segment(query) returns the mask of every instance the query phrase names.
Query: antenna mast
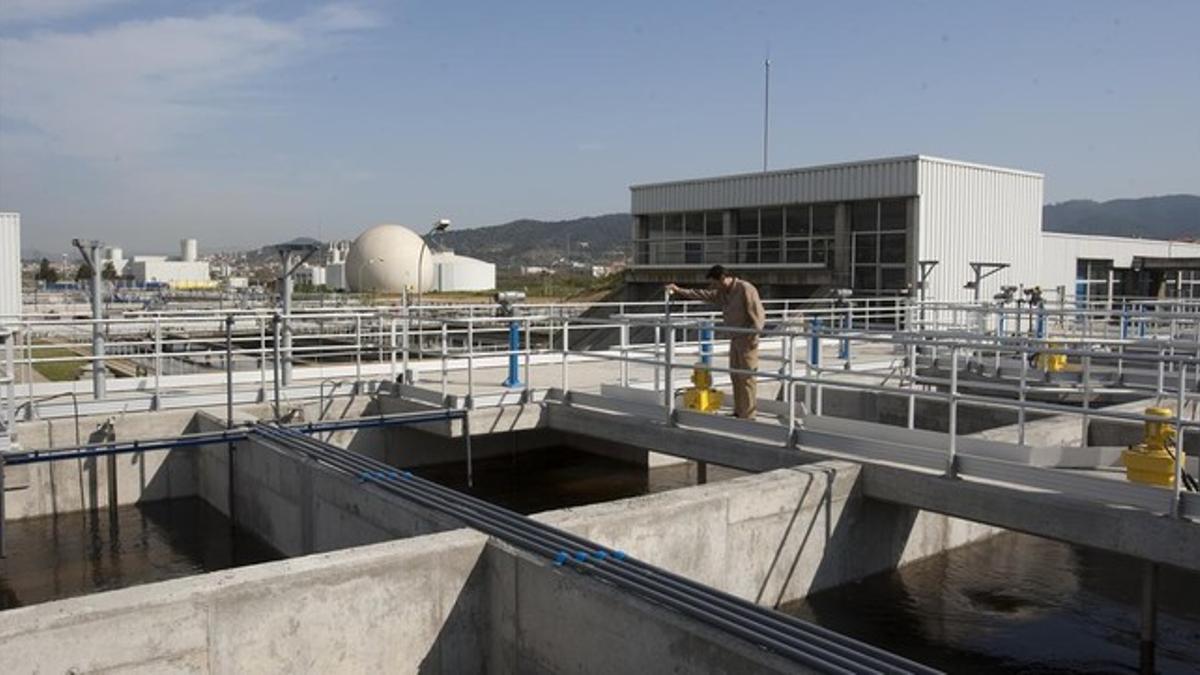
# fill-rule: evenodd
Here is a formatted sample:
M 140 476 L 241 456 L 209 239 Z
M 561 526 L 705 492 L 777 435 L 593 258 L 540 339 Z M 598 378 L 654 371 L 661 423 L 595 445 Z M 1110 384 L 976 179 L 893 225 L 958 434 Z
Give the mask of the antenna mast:
M 763 171 L 766 172 L 768 167 L 769 115 L 770 68 L 769 49 L 764 62 L 764 72 L 765 78 L 764 85 L 763 148 L 762 152 L 763 158 Z

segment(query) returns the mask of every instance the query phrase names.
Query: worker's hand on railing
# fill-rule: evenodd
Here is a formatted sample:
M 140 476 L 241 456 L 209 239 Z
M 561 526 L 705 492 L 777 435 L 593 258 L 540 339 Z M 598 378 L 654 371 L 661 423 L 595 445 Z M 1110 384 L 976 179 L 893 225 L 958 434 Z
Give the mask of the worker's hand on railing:
M 674 283 L 669 283 L 664 286 L 664 291 L 669 295 L 673 295 L 680 290 L 680 287 Z

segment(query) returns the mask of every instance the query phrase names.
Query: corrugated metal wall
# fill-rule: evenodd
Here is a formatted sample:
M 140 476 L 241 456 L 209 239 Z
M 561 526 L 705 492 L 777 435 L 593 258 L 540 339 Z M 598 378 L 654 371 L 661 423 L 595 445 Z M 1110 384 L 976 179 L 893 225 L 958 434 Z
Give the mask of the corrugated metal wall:
M 823 202 L 856 199 L 911 196 L 917 192 L 917 157 L 913 156 L 846 164 L 729 176 L 631 187 L 631 212 L 635 214 L 736 208 L 780 204 Z
M 1008 262 L 1010 267 L 990 277 L 982 284 L 981 297 L 988 300 L 1004 285 L 1034 285 L 1040 282 L 1042 247 L 1041 231 L 1043 196 L 1043 177 L 1036 174 L 923 157 L 919 162 L 918 253 L 920 259 L 940 261 L 929 278 L 929 299 L 944 301 L 970 300 L 974 293 L 962 286 L 973 277 L 969 262 Z
M 0 323 L 6 317 L 19 316 L 21 312 L 21 282 L 22 272 L 21 263 L 20 218 L 19 213 L 0 213 Z
M 1078 258 L 1109 260 L 1117 267 L 1126 268 L 1130 266 L 1134 256 L 1153 257 L 1200 257 L 1200 244 L 1131 238 L 1081 235 L 1048 232 L 1042 235 L 1043 258 L 1039 279 L 1044 289 L 1064 285 L 1069 293 L 1075 293 L 1076 271 L 1076 262 Z

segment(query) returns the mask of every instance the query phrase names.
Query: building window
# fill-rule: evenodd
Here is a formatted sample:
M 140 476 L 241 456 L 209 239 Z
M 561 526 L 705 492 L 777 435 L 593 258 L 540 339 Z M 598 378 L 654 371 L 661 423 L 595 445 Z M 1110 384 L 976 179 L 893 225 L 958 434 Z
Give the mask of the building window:
M 811 225 L 810 221 L 811 207 L 807 205 L 796 205 L 787 207 L 785 212 L 786 216 L 786 233 L 788 237 L 802 237 L 807 238 L 811 236 Z
M 908 200 L 904 199 L 854 201 L 849 206 L 851 237 L 851 250 L 852 279 L 855 291 L 867 295 L 903 291 L 907 284 L 908 264 Z
M 1109 274 L 1113 267 L 1113 262 L 1109 259 L 1087 259 L 1079 258 L 1076 264 L 1076 285 L 1075 294 L 1079 299 L 1098 298 L 1106 298 L 1108 294 L 1108 282 Z
M 878 231 L 878 210 L 879 202 L 873 200 L 862 202 L 854 202 L 851 207 L 851 231 Z
M 760 234 L 765 239 L 782 237 L 783 231 L 783 222 L 784 212 L 783 208 L 765 208 L 760 210 Z
M 828 236 L 832 237 L 835 233 L 836 205 L 832 204 L 818 204 L 812 206 L 812 232 L 814 236 Z
M 759 234 L 758 209 L 741 209 L 735 212 L 735 230 L 738 237 L 749 236 L 757 237 Z
M 705 219 L 706 233 L 707 237 L 724 237 L 724 213 L 721 211 L 710 211 L 705 213 Z

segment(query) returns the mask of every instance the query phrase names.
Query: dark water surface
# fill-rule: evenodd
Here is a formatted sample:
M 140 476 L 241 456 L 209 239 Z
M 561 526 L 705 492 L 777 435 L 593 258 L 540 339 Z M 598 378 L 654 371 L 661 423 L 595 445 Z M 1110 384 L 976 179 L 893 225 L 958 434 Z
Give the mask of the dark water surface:
M 474 487 L 467 490 L 465 461 L 414 468 L 413 473 L 451 488 L 460 490 L 523 514 L 603 502 L 671 490 L 696 484 L 696 467 L 693 463 L 671 465 L 649 469 L 629 463 L 562 446 L 478 460 L 473 463 Z M 740 471 L 709 465 L 707 481 L 714 482 L 746 474 Z
M 119 507 L 113 520 L 106 509 L 6 522 L 7 558 L 0 562 L 0 610 L 278 559 L 283 556 L 254 536 L 231 529 L 227 518 L 199 498 L 188 498 Z
M 854 583 L 816 594 L 783 608 L 787 612 L 948 672 L 966 673 L 1137 673 L 1139 654 L 1141 563 L 1128 558 L 1020 534 L 1009 533 Z M 1200 673 L 1200 576 L 1160 567 L 1157 666 L 1160 673 Z

